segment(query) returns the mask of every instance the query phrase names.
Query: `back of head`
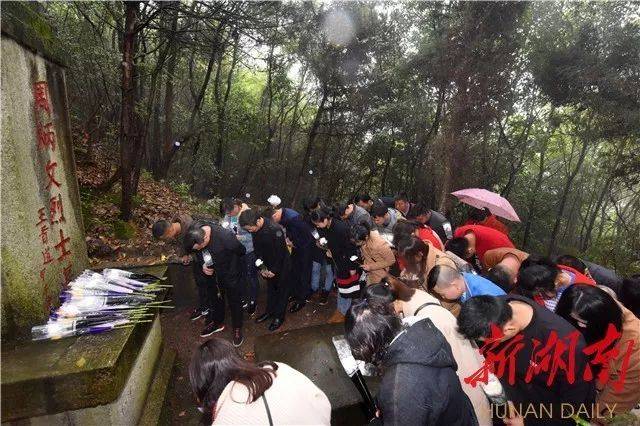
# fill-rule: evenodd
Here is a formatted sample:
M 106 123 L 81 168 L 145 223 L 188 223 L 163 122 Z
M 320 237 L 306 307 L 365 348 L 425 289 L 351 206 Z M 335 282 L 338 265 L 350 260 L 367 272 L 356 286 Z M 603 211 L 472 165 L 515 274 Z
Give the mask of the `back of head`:
M 333 205 L 333 210 L 334 214 L 336 217 L 340 217 L 344 215 L 346 210 L 347 209 L 349 204 L 344 202 L 338 202 Z
M 309 212 L 318 208 L 321 206 L 321 201 L 320 197 L 314 196 L 316 197 L 307 197 L 303 199 L 302 203 L 303 209 L 307 212 Z
M 409 202 L 409 198 L 407 192 L 405 191 L 401 191 L 394 197 L 394 201 L 400 201 Z
M 640 273 L 626 278 L 625 278 L 619 292 L 619 297 L 622 304 L 633 313 L 636 317 L 640 318 Z
M 361 222 L 363 223 L 353 225 L 350 229 L 350 233 L 351 239 L 355 242 L 362 242 L 366 241 L 370 234 L 371 227 L 368 222 Z
M 320 209 L 314 210 L 310 213 L 310 218 L 312 222 L 320 222 L 326 219 L 330 219 L 334 216 L 332 210 L 326 207 L 321 207 Z
M 584 336 L 587 344 L 596 343 L 604 338 L 610 324 L 620 331 L 622 327 L 622 311 L 616 301 L 606 292 L 596 286 L 580 284 L 570 285 L 562 294 L 555 309 L 556 314 L 562 317 L 576 327 Z M 580 322 L 575 318 L 580 318 Z
M 419 202 L 411 207 L 407 215 L 407 219 L 415 219 L 419 216 L 426 215 L 429 210 L 430 210 L 426 205 L 425 203 L 421 202 Z
M 196 244 L 200 244 L 204 242 L 205 233 L 202 227 L 206 224 L 201 221 L 193 221 L 189 227 L 184 237 L 183 242 L 183 247 L 186 252 L 194 252 L 193 246 Z
M 250 209 L 242 212 L 238 219 L 238 223 L 241 227 L 248 226 L 255 226 L 258 220 L 261 216 L 256 210 Z
M 408 261 L 418 255 L 422 255 L 423 259 L 427 257 L 429 252 L 429 245 L 425 243 L 421 240 L 415 236 L 410 235 L 400 239 L 399 240 L 396 245 L 398 252 L 404 259 Z
M 221 205 L 221 213 L 224 215 L 228 214 L 232 211 L 233 211 L 236 206 L 241 208 L 242 204 L 242 202 L 240 199 L 228 197 L 222 200 Z
M 556 263 L 548 257 L 543 256 L 536 254 L 531 254 L 521 263 L 520 270 L 522 270 L 534 265 L 544 265 L 555 268 L 557 267 Z
M 446 250 L 451 252 L 457 256 L 463 259 L 468 258 L 467 252 L 469 244 L 466 238 L 462 237 L 456 237 L 446 242 L 445 247 Z
M 476 222 L 480 222 L 484 221 L 487 217 L 488 215 L 486 211 L 482 209 L 472 208 L 471 209 L 469 213 L 469 219 L 470 219 Z
M 364 291 L 364 297 L 371 305 L 378 304 L 389 304 L 393 302 L 395 298 L 389 285 L 386 281 L 383 281 L 378 283 L 367 286 Z
M 354 302 L 347 313 L 345 320 L 345 335 L 355 358 L 368 362 L 379 363 L 382 359 L 390 343 L 401 329 L 401 321 L 389 304 L 371 302 L 366 298 Z
M 161 238 L 169 228 L 170 227 L 170 223 L 168 221 L 164 220 L 158 220 L 153 224 L 152 229 L 152 233 L 155 238 Z
M 517 282 L 517 287 L 522 294 L 530 298 L 541 292 L 555 292 L 555 281 L 559 271 L 556 267 L 552 267 L 545 264 L 538 264 L 536 265 L 532 265 L 519 271 Z
M 457 279 L 461 278 L 461 273 L 457 270 L 451 267 L 444 265 L 435 265 L 430 271 L 428 275 L 427 282 L 427 290 L 432 291 L 436 286 L 443 289 L 449 287 Z
M 462 305 L 461 310 L 457 318 L 458 330 L 465 338 L 472 340 L 477 340 L 481 338 L 486 338 L 491 336 L 491 324 L 501 328 L 512 318 L 513 312 L 505 297 L 485 296 L 474 296 L 469 299 Z
M 249 389 L 249 402 L 253 402 L 265 392 L 273 383 L 273 378 L 269 370 L 251 364 L 241 357 L 231 343 L 224 339 L 214 337 L 198 346 L 193 355 L 189 367 L 189 377 L 192 389 L 194 393 L 205 409 L 205 413 L 210 413 L 227 384 L 234 380 L 241 383 Z M 270 366 L 272 371 L 277 370 L 277 365 L 270 362 L 264 364 Z
M 388 211 L 388 208 L 384 203 L 380 202 L 375 202 L 372 209 L 371 214 L 373 218 L 385 216 Z
M 497 285 L 507 293 L 509 293 L 513 287 L 511 273 L 502 265 L 498 264 L 484 274 L 484 277 Z
M 556 264 L 567 266 L 573 268 L 579 272 L 584 274 L 587 268 L 583 261 L 576 257 L 568 254 L 564 254 L 557 257 L 555 260 Z
M 359 194 L 354 197 L 354 203 L 358 203 L 360 202 L 367 203 L 371 201 L 371 197 L 367 194 Z
M 401 239 L 409 237 L 413 235 L 418 228 L 418 224 L 415 222 L 407 220 L 399 220 L 394 226 L 392 231 L 393 235 L 393 241 L 396 246 Z

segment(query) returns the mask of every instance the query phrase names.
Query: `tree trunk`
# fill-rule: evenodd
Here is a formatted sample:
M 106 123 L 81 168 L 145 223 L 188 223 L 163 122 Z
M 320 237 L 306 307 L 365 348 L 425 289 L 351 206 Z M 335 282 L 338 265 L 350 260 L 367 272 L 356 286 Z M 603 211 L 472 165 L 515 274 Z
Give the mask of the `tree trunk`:
M 205 74 L 205 78 L 196 98 L 194 107 L 190 116 L 187 130 L 181 141 L 183 145 L 196 136 L 196 126 L 195 128 L 196 119 L 200 113 L 202 104 L 210 79 L 214 64 L 216 63 L 220 48 L 222 31 L 226 25 L 226 19 L 224 19 L 219 23 L 213 38 L 212 49 Z M 168 169 L 176 151 L 175 149 L 171 149 L 167 154 L 164 167 Z M 193 156 L 195 157 L 198 150 L 194 148 Z
M 531 192 L 531 196 L 529 200 L 528 210 L 528 216 L 525 225 L 522 242 L 523 250 L 527 251 L 528 247 L 528 241 L 533 220 L 535 216 L 535 207 L 537 196 L 536 189 L 542 188 L 541 187 L 544 176 L 545 166 L 545 159 L 548 141 L 547 139 L 544 143 L 540 152 L 539 170 L 536 179 L 536 183 L 533 190 Z
M 137 44 L 136 29 L 138 19 L 139 1 L 125 2 L 125 23 L 122 52 L 122 99 L 120 131 L 120 173 L 122 190 L 121 195 L 120 218 L 126 221 L 132 217 L 132 197 L 135 192 L 134 184 L 135 178 L 135 155 L 138 150 L 139 139 L 137 126 L 139 119 L 135 110 L 136 103 L 137 83 L 136 71 L 134 59 Z
M 168 164 L 167 159 L 176 148 L 173 142 L 173 126 L 172 128 L 173 116 L 174 88 L 174 76 L 178 60 L 178 52 L 175 45 L 175 41 L 178 21 L 178 8 L 179 2 L 175 2 L 171 18 L 171 31 L 168 40 L 168 61 L 166 75 L 166 81 L 164 103 L 164 110 L 162 138 L 162 147 L 159 166 L 153 173 L 156 179 L 161 179 L 166 177 L 168 172 Z
M 387 195 L 386 192 L 388 173 L 390 166 L 391 161 L 394 147 L 394 143 L 391 143 L 388 151 L 382 176 L 381 181 L 380 193 L 382 196 Z
M 566 182 L 560 201 L 549 245 L 547 250 L 547 254 L 553 254 L 557 246 L 557 234 L 559 230 L 568 196 L 571 190 L 573 182 L 580 170 L 587 152 L 589 144 L 589 137 L 584 137 L 582 146 L 576 166 L 569 176 Z
M 317 136 L 321 119 L 324 113 L 324 108 L 328 95 L 328 87 L 325 82 L 322 89 L 322 97 L 315 116 L 314 121 L 310 129 L 308 140 L 303 159 L 295 184 L 294 190 L 291 199 L 291 203 L 294 207 L 297 204 L 303 182 L 303 178 L 308 167 L 313 149 L 315 140 Z
M 226 80 L 226 86 L 224 96 L 221 102 L 220 101 L 219 96 L 215 96 L 218 115 L 218 134 L 215 158 L 215 167 L 216 171 L 221 177 L 223 168 L 223 159 L 226 130 L 226 112 L 228 100 L 232 85 L 233 73 L 237 63 L 239 46 L 239 34 L 234 31 L 234 44 L 232 56 L 232 60 Z M 219 61 L 218 69 L 222 68 L 222 60 Z M 215 186 L 220 190 L 220 185 Z

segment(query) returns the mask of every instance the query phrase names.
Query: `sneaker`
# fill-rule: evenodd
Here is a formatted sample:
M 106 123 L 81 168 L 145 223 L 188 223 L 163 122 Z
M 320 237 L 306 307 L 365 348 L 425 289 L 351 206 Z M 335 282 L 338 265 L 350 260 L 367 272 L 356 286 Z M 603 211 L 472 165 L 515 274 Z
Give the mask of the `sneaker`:
M 223 331 L 225 329 L 225 325 L 221 323 L 210 322 L 204 329 L 203 329 L 200 335 L 202 337 L 207 337 L 217 332 Z
M 249 302 L 246 308 L 246 310 L 250 317 L 252 317 L 255 315 L 256 309 L 256 302 Z
M 193 310 L 190 316 L 190 320 L 193 321 L 195 321 L 202 317 L 206 315 L 205 311 L 199 308 Z M 208 309 L 207 312 L 208 314 Z
M 288 313 L 294 313 L 299 311 L 305 306 L 306 302 L 294 302 L 290 307 L 288 311 L 290 312 Z
M 325 291 L 322 291 L 320 294 L 318 303 L 321 305 L 326 305 L 328 302 L 329 292 Z
M 240 328 L 235 328 L 234 331 L 232 344 L 233 342 L 234 347 L 238 347 L 241 346 L 244 341 L 244 337 Z

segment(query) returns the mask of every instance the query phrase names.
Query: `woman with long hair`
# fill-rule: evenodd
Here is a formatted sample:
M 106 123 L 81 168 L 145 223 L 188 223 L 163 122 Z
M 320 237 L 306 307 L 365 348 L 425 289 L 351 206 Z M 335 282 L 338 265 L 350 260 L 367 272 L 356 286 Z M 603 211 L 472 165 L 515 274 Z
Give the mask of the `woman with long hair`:
M 263 362 L 256 365 L 244 360 L 229 342 L 220 338 L 212 338 L 199 346 L 193 355 L 189 369 L 189 373 L 192 389 L 203 412 L 207 423 L 231 425 L 299 425 L 303 424 L 330 425 L 331 407 L 325 394 L 303 374 L 283 363 Z
M 427 292 L 427 279 L 430 271 L 437 265 L 445 265 L 458 270 L 456 262 L 445 253 L 424 242 L 415 236 L 402 239 L 398 242 L 398 253 L 403 259 L 406 265 L 406 269 L 402 273 L 411 281 L 415 281 L 417 286 Z M 456 317 L 460 311 L 460 303 L 444 300 L 434 293 L 430 293 L 440 299 L 441 304 Z
M 634 408 L 640 401 L 640 330 L 640 320 L 605 291 L 598 287 L 582 284 L 576 284 L 567 288 L 559 299 L 555 312 L 577 328 L 583 335 L 588 346 L 601 344 L 602 347 L 595 351 L 594 357 L 606 352 L 615 355 L 610 359 L 606 358 L 606 364 L 600 367 L 608 373 L 608 381 L 601 381 L 597 371 L 593 371 L 593 377 L 598 379 L 596 385 L 598 392 L 596 403 L 609 414 L 608 406 L 616 414 L 624 413 Z

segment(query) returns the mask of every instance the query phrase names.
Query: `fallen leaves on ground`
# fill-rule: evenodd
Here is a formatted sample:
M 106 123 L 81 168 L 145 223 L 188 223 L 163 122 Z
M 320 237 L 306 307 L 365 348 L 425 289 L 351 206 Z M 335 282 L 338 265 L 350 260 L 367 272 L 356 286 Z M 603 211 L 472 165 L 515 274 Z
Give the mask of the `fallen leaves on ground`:
M 164 263 L 169 259 L 176 256 L 176 246 L 152 238 L 151 227 L 157 220 L 164 219 L 168 220 L 178 214 L 192 214 L 197 209 L 197 205 L 174 191 L 168 183 L 156 181 L 144 173 L 140 177 L 138 192 L 135 197 L 133 215 L 129 223 L 135 231 L 133 237 L 127 240 L 118 239 L 114 234 L 112 224 L 119 221 L 119 182 L 110 191 L 105 192 L 98 189 L 103 182 L 107 181 L 114 171 L 105 164 L 89 163 L 78 163 L 76 170 L 81 191 L 89 194 L 84 202 L 90 209 L 91 220 L 85 223 L 87 246 L 91 264 L 95 268 L 114 266 L 114 264 L 141 265 Z

